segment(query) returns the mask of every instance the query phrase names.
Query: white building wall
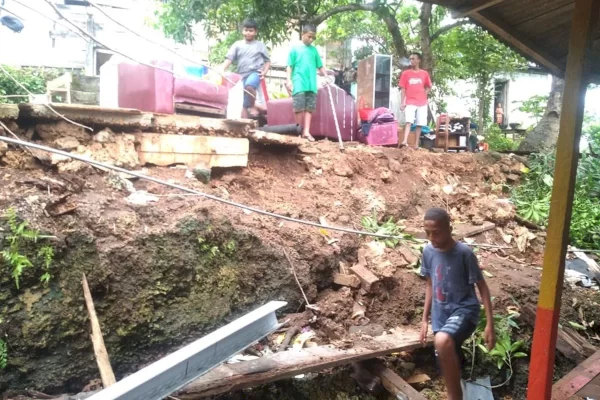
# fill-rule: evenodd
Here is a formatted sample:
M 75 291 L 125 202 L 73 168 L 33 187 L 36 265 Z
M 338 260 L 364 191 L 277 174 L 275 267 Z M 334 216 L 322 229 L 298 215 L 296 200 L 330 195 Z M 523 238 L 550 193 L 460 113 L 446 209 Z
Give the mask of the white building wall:
M 4 27 L 0 27 L 0 63 L 18 66 L 42 66 L 68 68 L 87 68 L 89 73 L 95 69 L 95 49 L 101 48 L 58 24 L 10 0 L 5 0 L 5 7 L 22 17 L 25 27 L 21 33 L 15 33 Z M 130 33 L 107 18 L 94 8 L 80 5 L 65 5 L 63 0 L 56 0 L 57 6 L 65 16 L 109 47 L 143 61 L 155 59 L 178 60 L 173 54 Z M 181 45 L 165 37 L 161 31 L 152 27 L 151 23 L 157 3 L 152 0 L 101 0 L 97 3 L 112 5 L 102 7 L 110 16 L 141 35 L 178 51 L 195 60 L 205 60 L 208 55 L 208 41 L 203 38 L 203 30 L 199 29 L 194 47 Z M 26 4 L 34 8 L 41 13 L 56 20 L 59 19 L 53 9 L 42 0 L 25 0 Z
M 518 110 L 521 105 L 521 102 L 529 99 L 534 96 L 546 96 L 550 93 L 552 79 L 550 75 L 535 73 L 518 73 L 504 77 L 500 76 L 495 80 L 508 80 L 507 101 L 508 106 L 505 112 L 507 123 L 520 123 L 524 129 L 537 123 L 534 118 L 529 115 Z M 450 113 L 455 113 L 463 115 L 470 115 L 472 110 L 476 110 L 477 106 L 477 101 L 475 97 L 476 89 L 476 85 L 468 81 L 460 80 L 451 84 L 455 91 L 455 95 L 448 96 L 444 99 L 447 104 L 447 111 Z M 491 105 L 489 110 L 490 116 L 492 116 L 496 105 Z

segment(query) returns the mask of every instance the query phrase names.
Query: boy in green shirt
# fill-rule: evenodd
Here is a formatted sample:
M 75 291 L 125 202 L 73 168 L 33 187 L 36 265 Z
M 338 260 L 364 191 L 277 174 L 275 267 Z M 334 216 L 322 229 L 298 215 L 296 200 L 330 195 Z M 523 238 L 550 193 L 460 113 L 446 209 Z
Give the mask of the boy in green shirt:
M 310 141 L 315 141 L 310 132 L 310 127 L 312 115 L 316 108 L 317 86 L 317 70 L 321 76 L 326 76 L 326 72 L 323 66 L 321 58 L 317 50 L 312 44 L 315 39 L 316 33 L 315 27 L 306 24 L 302 31 L 302 44 L 292 48 L 289 54 L 287 72 L 287 80 L 286 87 L 292 93 L 295 118 L 297 124 L 303 126 L 303 131 L 302 136 Z

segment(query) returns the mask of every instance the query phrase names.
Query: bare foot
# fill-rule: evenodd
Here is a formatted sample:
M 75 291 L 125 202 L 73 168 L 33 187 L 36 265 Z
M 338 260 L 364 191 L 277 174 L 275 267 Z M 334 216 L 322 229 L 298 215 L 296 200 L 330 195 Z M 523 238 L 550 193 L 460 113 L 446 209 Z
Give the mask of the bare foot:
M 303 133 L 301 137 L 306 139 L 310 142 L 314 142 L 315 140 L 313 136 L 309 133 L 305 133 L 304 135 Z

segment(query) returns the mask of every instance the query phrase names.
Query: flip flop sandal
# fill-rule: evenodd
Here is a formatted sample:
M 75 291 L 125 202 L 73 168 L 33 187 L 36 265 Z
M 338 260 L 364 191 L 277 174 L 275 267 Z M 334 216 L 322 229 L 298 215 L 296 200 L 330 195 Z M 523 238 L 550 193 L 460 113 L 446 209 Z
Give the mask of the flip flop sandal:
M 306 139 L 310 142 L 314 142 L 315 140 L 313 136 L 309 134 L 310 135 L 302 135 L 301 137 Z

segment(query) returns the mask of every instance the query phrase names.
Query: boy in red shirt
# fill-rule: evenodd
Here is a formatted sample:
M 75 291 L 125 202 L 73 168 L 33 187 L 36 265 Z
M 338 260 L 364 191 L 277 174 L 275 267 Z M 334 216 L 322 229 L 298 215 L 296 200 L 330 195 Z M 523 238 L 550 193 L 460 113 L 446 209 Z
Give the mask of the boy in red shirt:
M 399 82 L 402 95 L 401 111 L 404 111 L 406 120 L 403 139 L 401 143 L 399 139 L 399 147 L 403 147 L 408 145 L 407 140 L 413 123 L 417 125 L 416 132 L 417 137 L 416 146 L 418 148 L 421 131 L 421 127 L 427 125 L 428 109 L 428 95 L 431 89 L 432 85 L 430 77 L 427 71 L 420 69 L 420 65 L 422 58 L 421 53 L 412 53 L 410 56 L 411 69 L 402 72 Z

